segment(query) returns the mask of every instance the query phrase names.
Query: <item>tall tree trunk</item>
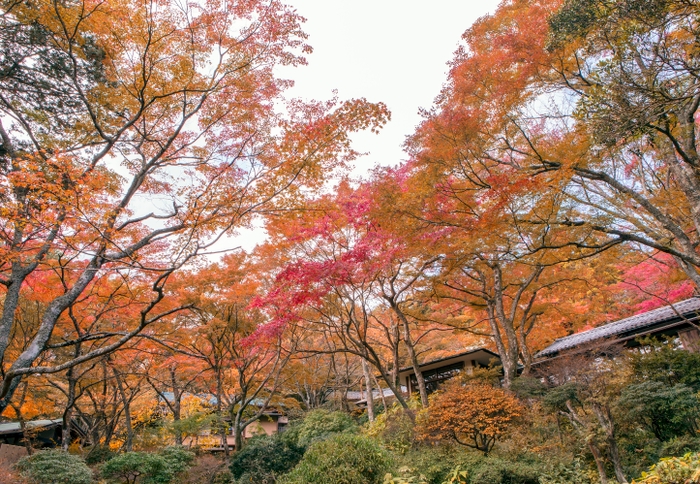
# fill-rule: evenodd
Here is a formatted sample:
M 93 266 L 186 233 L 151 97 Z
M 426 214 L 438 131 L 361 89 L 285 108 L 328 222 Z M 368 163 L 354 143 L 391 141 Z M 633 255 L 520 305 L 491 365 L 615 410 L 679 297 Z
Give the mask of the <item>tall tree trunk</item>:
M 595 441 L 589 440 L 587 444 L 596 464 L 597 469 L 600 478 L 601 484 L 608 484 L 608 480 L 607 475 L 605 470 L 605 466 L 603 458 L 597 446 Z
M 371 375 L 369 370 L 369 366 L 366 360 L 363 359 L 361 360 L 367 394 L 366 400 L 367 402 L 367 408 L 368 418 L 371 423 L 375 420 L 374 406 L 374 402 L 372 386 L 372 382 Z
M 131 401 L 127 396 L 123 380 L 116 369 L 112 367 L 112 369 L 123 406 L 125 419 L 125 424 L 127 435 L 125 445 L 126 452 L 129 452 L 133 450 L 133 441 L 134 433 L 130 408 Z
M 565 404 L 569 412 L 560 412 L 569 419 L 573 427 L 578 430 L 580 434 L 582 434 L 593 457 L 600 477 L 601 484 L 608 484 L 608 480 L 605 468 L 605 463 L 599 449 L 595 438 L 584 421 L 579 416 L 570 400 L 567 400 Z
M 385 398 L 384 391 L 376 377 L 372 375 L 373 380 L 375 385 L 378 390 L 382 403 L 385 412 L 388 408 L 387 403 Z
M 172 365 L 169 370 L 170 371 L 171 383 L 173 390 L 173 399 L 172 406 L 173 420 L 175 424 L 175 441 L 176 445 L 181 446 L 183 443 L 183 435 L 180 427 L 177 425 L 181 419 L 181 405 L 182 393 L 177 383 L 176 373 L 176 369 L 175 365 Z
M 428 407 L 428 395 L 424 377 L 423 377 L 415 350 L 410 331 L 410 325 L 408 319 L 396 302 L 392 300 L 391 303 L 392 308 L 399 319 L 402 323 L 403 329 L 403 340 L 406 346 L 414 373 L 417 381 L 422 407 Z
M 244 443 L 243 434 L 245 430 L 244 428 L 241 428 L 243 406 L 241 405 L 238 411 L 236 411 L 233 424 L 235 444 L 235 448 L 236 452 L 240 451 L 243 447 Z
M 66 408 L 63 415 L 62 420 L 62 434 L 61 447 L 64 451 L 68 451 L 69 447 L 71 443 L 71 427 L 72 417 L 73 413 L 72 408 Z
M 28 454 L 30 457 L 33 453 L 33 447 L 31 441 L 31 436 L 26 426 L 26 424 L 22 410 L 22 406 L 23 406 L 26 399 L 28 388 L 28 384 L 25 380 L 24 384 L 23 389 L 17 402 L 11 403 L 12 407 L 14 410 L 20 425 L 20 428 L 23 436 L 24 444 Z
M 494 298 L 492 308 L 489 315 L 489 319 L 493 319 L 492 328 L 494 325 L 500 337 L 500 329 L 506 334 L 507 347 L 504 347 L 501 356 L 504 374 L 504 387 L 508 389 L 517 375 L 517 369 L 519 352 L 517 335 L 513 323 L 513 318 L 506 314 L 504 299 L 505 295 L 501 269 L 497 263 L 490 266 L 494 275 Z
M 227 463 L 231 452 L 228 445 L 228 433 L 227 428 L 229 427 L 225 424 L 225 420 L 223 416 L 222 400 L 223 392 L 223 385 L 221 371 L 217 364 L 216 375 L 217 397 L 217 404 L 216 406 L 218 423 L 222 445 L 224 452 L 224 459 Z
M 592 406 L 598 420 L 605 433 L 608 446 L 608 451 L 610 459 L 613 465 L 617 480 L 621 484 L 627 484 L 628 482 L 623 470 L 616 438 L 614 423 L 608 406 L 594 402 Z

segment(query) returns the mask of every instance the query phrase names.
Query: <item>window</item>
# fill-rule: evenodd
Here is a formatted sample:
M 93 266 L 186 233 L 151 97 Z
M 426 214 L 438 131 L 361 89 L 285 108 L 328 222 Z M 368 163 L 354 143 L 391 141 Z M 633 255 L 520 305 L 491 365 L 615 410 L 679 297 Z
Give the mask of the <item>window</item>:
M 440 384 L 444 381 L 456 376 L 464 370 L 465 362 L 459 362 L 454 364 L 445 366 L 431 370 L 423 371 L 422 374 L 425 381 L 427 393 L 432 393 L 437 390 Z M 410 378 L 411 389 L 417 389 L 418 387 L 417 379 L 415 374 L 411 374 L 409 378 Z

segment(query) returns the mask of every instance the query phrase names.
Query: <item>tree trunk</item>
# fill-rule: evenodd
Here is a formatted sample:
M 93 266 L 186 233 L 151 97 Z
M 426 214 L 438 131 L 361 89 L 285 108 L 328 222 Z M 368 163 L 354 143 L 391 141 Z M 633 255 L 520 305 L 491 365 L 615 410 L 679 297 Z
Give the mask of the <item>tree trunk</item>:
M 609 455 L 614 468 L 617 480 L 621 484 L 627 484 L 628 482 L 622 467 L 615 432 L 615 428 L 609 408 L 598 403 L 593 403 L 592 406 L 598 420 L 601 426 L 605 432 Z
M 245 430 L 244 428 L 241 428 L 241 423 L 243 406 L 241 404 L 241 407 L 236 413 L 234 420 L 234 426 L 233 424 L 235 443 L 235 448 L 236 452 L 240 451 L 243 447 L 244 443 L 243 438 L 243 434 Z
M 371 423 L 375 420 L 374 405 L 374 400 L 373 395 L 371 374 L 370 373 L 368 364 L 366 360 L 362 359 L 362 366 L 365 382 L 367 393 L 367 408 L 368 418 Z
M 222 446 L 224 450 L 224 460 L 228 463 L 230 452 L 228 444 L 228 437 L 227 426 L 223 417 L 222 400 L 223 390 L 223 386 L 221 373 L 221 369 L 217 368 L 216 374 L 217 396 L 217 412 L 218 424 L 220 428 L 220 434 L 222 441 Z
M 375 376 L 373 375 L 372 377 L 375 385 L 378 390 L 382 403 L 385 412 L 388 408 L 386 400 L 386 399 L 384 395 L 384 391 L 379 383 L 379 382 Z
M 175 424 L 175 441 L 176 445 L 181 446 L 183 443 L 183 437 L 181 429 L 179 428 L 177 424 L 181 419 L 181 404 L 182 394 L 177 382 L 175 365 L 170 367 L 171 384 L 173 389 L 173 401 L 172 406 L 173 420 Z
M 410 325 L 407 317 L 394 301 L 391 300 L 392 308 L 399 319 L 402 323 L 403 327 L 403 339 L 407 349 L 413 370 L 415 374 L 418 386 L 422 407 L 428 407 L 428 395 L 425 380 L 422 374 L 415 350 L 414 344 L 411 337 L 410 329 Z
M 115 368 L 112 368 L 124 409 L 125 423 L 127 434 L 125 445 L 126 452 L 131 452 L 133 449 L 133 440 L 134 434 L 130 409 L 130 401 L 127 397 L 125 388 L 122 380 L 119 374 Z
M 563 412 L 560 413 L 564 415 L 569 419 L 573 427 L 583 434 L 586 443 L 594 459 L 600 478 L 601 484 L 608 484 L 608 481 L 603 458 L 597 446 L 597 443 L 589 430 L 587 425 L 582 421 L 575 410 L 571 401 L 567 400 L 565 403 L 569 413 Z
M 76 380 L 74 376 L 74 367 L 71 367 L 68 371 L 66 377 L 68 384 L 66 408 L 65 408 L 62 419 L 62 433 L 61 446 L 64 451 L 67 451 L 71 443 L 71 431 L 70 433 L 73 411 L 73 407 L 75 404 L 75 392 Z
M 596 464 L 597 469 L 600 477 L 601 484 L 608 484 L 608 480 L 605 469 L 604 461 L 597 446 L 595 442 L 590 439 L 587 444 Z

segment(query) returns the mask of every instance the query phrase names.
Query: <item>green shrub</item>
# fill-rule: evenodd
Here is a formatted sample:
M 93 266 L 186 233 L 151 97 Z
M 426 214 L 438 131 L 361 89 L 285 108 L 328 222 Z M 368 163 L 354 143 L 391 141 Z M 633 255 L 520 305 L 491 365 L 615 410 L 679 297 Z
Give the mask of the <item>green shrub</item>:
M 646 381 L 629 385 L 622 390 L 619 403 L 625 410 L 626 417 L 634 422 L 640 422 L 662 442 L 684 434 L 691 434 L 694 430 L 693 422 L 698 416 L 698 399 L 691 388 L 683 384 L 670 385 L 657 381 Z
M 229 469 L 226 469 L 217 473 L 216 473 L 212 481 L 212 484 L 235 484 L 235 479 Z
M 537 466 L 528 463 L 507 461 L 495 458 L 486 458 L 481 461 L 479 465 L 474 468 L 469 470 L 469 484 L 539 484 L 541 471 Z
M 365 434 L 371 437 L 378 438 L 387 449 L 391 451 L 403 454 L 407 452 L 415 443 L 415 409 L 405 409 L 399 405 L 395 405 L 383 413 L 379 414 L 375 420 L 367 425 Z
M 645 352 L 631 352 L 627 354 L 629 361 L 630 368 L 637 381 L 658 381 L 670 386 L 678 384 L 683 384 L 689 387 L 695 392 L 700 391 L 700 353 L 691 352 L 684 350 L 678 349 L 672 341 L 660 342 L 656 340 L 647 338 L 639 341 L 648 348 Z
M 27 457 L 22 458 L 15 466 L 23 477 L 33 484 L 90 484 L 93 480 L 92 471 L 80 457 L 65 452 L 60 450 L 46 450 Z
M 414 471 L 407 467 L 403 467 L 398 470 L 397 474 L 387 473 L 384 477 L 383 484 L 428 484 L 428 483 L 424 475 L 415 475 Z
M 278 436 L 261 436 L 250 440 L 244 448 L 232 456 L 230 467 L 232 475 L 241 483 L 268 484 L 276 482 L 277 476 L 288 472 L 299 462 L 303 455 L 303 450 Z
M 700 449 L 700 436 L 696 437 L 688 435 L 685 435 L 676 437 L 666 442 L 664 442 L 660 449 L 660 453 L 662 457 L 673 456 L 682 456 L 688 453 Z
M 700 484 L 700 453 L 689 453 L 681 457 L 664 458 L 659 462 L 651 467 L 649 472 L 644 472 L 639 480 L 633 481 L 633 484 Z
M 157 454 L 142 452 L 130 452 L 118 455 L 104 464 L 100 474 L 110 482 L 129 484 L 170 484 L 180 474 L 187 470 L 194 460 L 193 454 L 179 447 L 169 447 Z
M 400 469 L 398 475 L 386 474 L 384 478 L 383 484 L 429 484 L 426 477 L 422 475 L 423 474 L 415 476 L 409 468 L 404 467 Z M 442 481 L 441 484 L 468 484 L 468 471 L 462 470 L 460 466 L 458 466 L 452 470 L 446 480 Z
M 567 465 L 559 463 L 555 465 L 547 465 L 539 478 L 539 484 L 594 484 L 599 482 L 599 476 L 597 472 L 591 469 L 587 469 L 579 460 L 575 460 Z
M 374 441 L 362 436 L 346 434 L 338 434 L 326 440 L 315 443 L 310 447 L 297 467 L 290 473 L 283 477 L 281 481 L 286 484 L 380 484 L 391 466 L 390 458 Z
M 448 482 L 455 469 L 467 470 L 469 472 L 484 459 L 483 455 L 474 452 L 468 451 L 454 445 L 442 445 L 440 446 L 424 446 L 410 450 L 406 454 L 397 456 L 402 466 L 408 469 L 410 475 L 424 476 L 428 484 L 441 484 L 446 481 Z
M 101 463 L 106 461 L 110 459 L 116 455 L 109 447 L 100 445 L 94 445 L 90 450 L 85 458 L 86 464 L 91 465 Z
M 170 472 L 176 475 L 183 473 L 191 467 L 196 456 L 191 452 L 180 446 L 170 446 L 161 450 L 159 453 L 165 460 Z
M 294 429 L 290 429 L 291 433 L 285 438 L 287 440 L 296 436 L 296 446 L 305 448 L 317 441 L 325 439 L 336 433 L 345 433 L 354 432 L 358 429 L 357 425 L 348 414 L 338 411 L 330 411 L 323 409 L 319 409 L 308 413 L 302 421 Z
M 510 390 L 514 392 L 519 398 L 524 399 L 536 398 L 544 396 L 547 392 L 547 388 L 541 381 L 539 378 L 521 376 L 513 380 L 511 384 Z
M 101 475 L 110 482 L 129 484 L 169 484 L 174 476 L 168 469 L 166 461 L 163 457 L 156 454 L 141 452 L 128 452 L 116 456 L 105 463 L 101 470 Z

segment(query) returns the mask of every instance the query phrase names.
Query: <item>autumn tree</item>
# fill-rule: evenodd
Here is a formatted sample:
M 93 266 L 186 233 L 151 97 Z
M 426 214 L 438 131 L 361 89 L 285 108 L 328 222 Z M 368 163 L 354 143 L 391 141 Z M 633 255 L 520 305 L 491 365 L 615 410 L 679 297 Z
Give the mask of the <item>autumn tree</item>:
M 574 248 L 587 254 L 631 242 L 645 252 L 658 251 L 672 255 L 697 287 L 700 281 L 697 275 L 697 145 L 696 120 L 700 97 L 697 80 L 697 5 L 682 1 L 537 1 L 511 0 L 503 3 L 495 13 L 479 20 L 464 35 L 465 46 L 457 52 L 447 82 L 433 109 L 425 113 L 425 119 L 408 144 L 415 168 L 434 175 L 438 182 L 446 185 L 448 198 L 489 203 L 511 193 L 527 198 L 529 207 L 510 212 L 527 234 L 536 226 L 559 231 L 561 235 L 534 249 Z
M 476 449 L 488 455 L 498 439 L 502 439 L 523 414 L 522 404 L 515 397 L 506 391 L 483 383 L 472 383 L 465 386 L 454 384 L 450 385 L 442 391 L 431 396 L 429 407 L 421 412 L 417 420 L 418 430 L 424 440 L 447 440 Z
M 183 433 L 179 423 L 185 416 L 183 410 L 183 401 L 188 396 L 193 396 L 205 389 L 201 382 L 205 368 L 200 359 L 181 354 L 176 351 L 168 350 L 161 347 L 158 352 L 150 351 L 151 358 L 145 372 L 146 380 L 156 393 L 158 397 L 171 413 L 173 421 L 173 431 L 176 445 L 183 445 Z
M 236 448 L 242 448 L 244 430 L 257 420 L 275 403 L 283 376 L 282 371 L 295 349 L 282 346 L 282 334 L 268 327 L 265 315 L 251 304 L 261 283 L 253 258 L 243 252 L 226 255 L 219 263 L 212 264 L 184 277 L 178 286 L 181 299 L 192 299 L 193 309 L 174 318 L 170 334 L 161 336 L 156 340 L 182 358 L 194 360 L 201 373 L 198 386 L 202 394 L 211 396 L 219 422 L 222 445 L 228 455 L 227 426 L 224 421 L 229 417 L 233 428 Z
M 353 158 L 348 132 L 380 126 L 387 118 L 385 107 L 360 101 L 316 103 L 289 102 L 281 114 L 280 94 L 289 83 L 275 77 L 275 66 L 304 64 L 303 53 L 310 51 L 300 26 L 303 19 L 292 9 L 279 2 L 209 2 L 205 5 L 122 1 L 106 3 L 88 0 L 66 4 L 48 0 L 37 3 L 4 2 L 2 6 L 3 81 L 0 90 L 3 196 L 1 266 L 4 301 L 0 324 L 0 358 L 3 374 L 0 409 L 5 408 L 22 375 L 60 371 L 113 351 L 146 328 L 179 308 L 161 308 L 169 276 L 258 212 L 298 201 L 306 189 L 319 187 L 327 173 Z M 80 337 L 105 339 L 102 347 L 56 366 L 35 364 L 42 352 L 46 352 L 58 320 L 97 279 L 123 277 L 138 278 L 150 287 L 150 297 L 138 308 L 139 315 L 124 332 Z M 46 304 L 30 345 L 14 358 L 7 353 L 22 289 L 33 272 L 58 265 L 70 273 L 66 286 Z
M 420 368 L 418 344 L 423 336 L 435 329 L 436 324 L 424 324 L 415 316 L 420 312 L 421 294 L 426 291 L 431 273 L 435 271 L 441 256 L 424 248 L 434 242 L 433 233 L 416 233 L 409 236 L 391 225 L 389 213 L 385 219 L 381 197 L 382 179 L 352 187 L 347 181 L 340 184 L 336 196 L 319 198 L 313 205 L 314 215 L 305 214 L 292 224 L 287 221 L 279 230 L 289 241 L 290 260 L 277 276 L 276 284 L 260 302 L 270 310 L 279 325 L 304 320 L 319 331 L 324 328 L 337 351 L 346 351 L 360 357 L 377 369 L 385 382 L 394 393 L 401 393 L 397 377 L 403 358 L 414 368 L 422 402 L 427 406 L 427 391 Z M 365 371 L 366 386 L 371 387 L 369 371 Z M 398 394 L 399 401 L 406 404 Z
M 586 354 L 580 354 L 575 357 L 567 357 L 555 362 L 551 362 L 547 371 L 552 381 L 562 383 L 549 391 L 545 398 L 545 405 L 565 418 L 590 451 L 596 464 L 601 481 L 607 483 L 606 460 L 612 464 L 617 482 L 624 483 L 628 482 L 622 463 L 619 441 L 620 423 L 613 410 L 615 402 L 618 398 L 622 387 L 630 381 L 631 375 L 627 373 L 621 361 L 615 361 L 619 356 L 623 348 L 610 344 L 598 344 L 587 348 Z

